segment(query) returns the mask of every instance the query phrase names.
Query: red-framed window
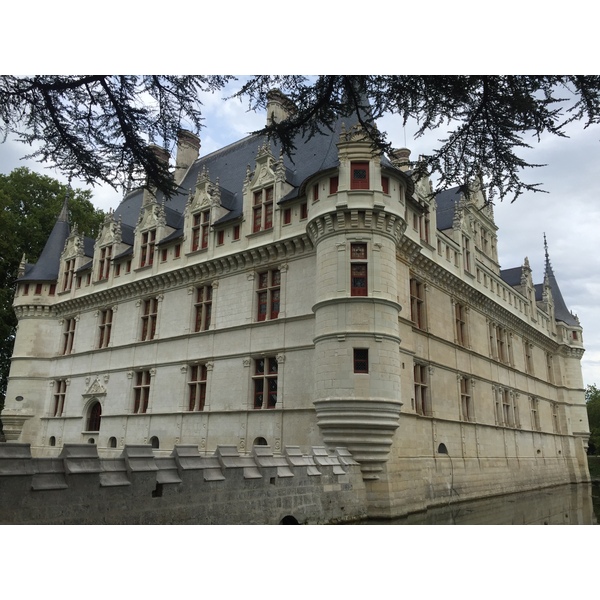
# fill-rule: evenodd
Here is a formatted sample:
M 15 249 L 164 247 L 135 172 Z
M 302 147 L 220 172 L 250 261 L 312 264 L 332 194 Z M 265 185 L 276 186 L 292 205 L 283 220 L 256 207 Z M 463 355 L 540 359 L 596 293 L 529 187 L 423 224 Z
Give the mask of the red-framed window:
M 150 389 L 151 375 L 149 370 L 135 371 L 134 394 L 134 405 L 133 412 L 137 414 L 146 413 L 148 408 L 149 402 Z
M 65 268 L 63 278 L 63 291 L 67 291 L 71 290 L 72 286 L 75 266 L 75 259 L 70 259 L 65 262 Z
M 236 241 L 240 239 L 240 225 L 235 225 L 233 229 L 233 240 Z
M 370 185 L 369 180 L 369 162 L 351 162 L 351 183 L 350 188 L 354 190 L 355 189 L 369 189 Z
M 224 243 L 224 232 L 225 231 L 221 230 L 217 232 L 217 245 L 223 245 Z
M 154 339 L 156 333 L 158 302 L 158 298 L 148 298 L 143 301 L 142 326 L 142 330 L 141 341 L 145 341 Z
M 290 208 L 285 208 L 283 212 L 283 224 L 286 225 L 291 223 L 292 217 L 292 209 Z
M 302 203 L 300 206 L 300 220 L 302 220 L 307 219 L 308 215 L 308 208 L 307 203 Z
M 312 196 L 313 202 L 315 202 L 319 200 L 319 184 L 314 184 L 312 190 Z
M 368 269 L 367 256 L 367 243 L 352 243 L 350 247 L 351 255 L 351 296 L 368 296 L 368 277 L 367 273 Z
M 257 320 L 262 321 L 274 319 L 278 318 L 280 310 L 280 271 L 275 269 L 258 274 L 258 307 Z
M 62 354 L 65 355 L 72 353 L 73 347 L 76 324 L 76 318 L 69 318 L 64 320 L 63 341 L 63 350 Z
M 431 410 L 428 391 L 428 369 L 426 365 L 418 364 L 414 364 L 414 390 L 415 410 L 417 414 L 431 416 Z
M 384 194 L 389 194 L 389 177 L 386 176 L 382 176 L 381 181 L 382 186 L 382 190 Z
M 272 409 L 276 407 L 278 396 L 278 387 L 277 383 L 278 371 L 278 364 L 275 357 L 267 357 L 254 360 L 254 369 L 253 382 L 254 394 L 253 403 L 254 409 Z
M 176 244 L 174 248 L 174 258 L 180 258 L 181 252 L 181 244 Z
M 207 285 L 196 288 L 195 305 L 194 331 L 196 332 L 205 331 L 209 329 L 211 321 L 212 305 L 212 285 Z
M 114 275 L 115 277 L 119 277 L 121 273 L 121 263 L 118 263 L 114 265 Z
M 329 195 L 337 193 L 339 185 L 339 177 L 337 176 L 331 176 L 329 180 Z
M 104 280 L 108 279 L 109 275 L 109 271 L 112 257 L 112 246 L 106 246 L 100 250 L 100 258 L 98 266 L 98 280 Z
M 34 296 L 35 295 L 40 295 L 42 294 L 43 284 L 39 283 L 35 286 Z
M 142 234 L 142 242 L 140 250 L 140 267 L 149 266 L 153 265 L 155 243 L 156 241 L 156 230 L 152 229 Z
M 56 284 L 51 284 L 49 288 L 49 296 L 54 296 L 56 292 Z
M 353 348 L 353 363 L 354 373 L 369 373 L 369 350 L 364 348 Z
M 411 314 L 411 319 L 416 327 L 420 329 L 426 329 L 425 296 L 425 285 L 420 281 L 415 278 L 410 278 L 410 292 Z
M 60 379 L 55 381 L 54 404 L 54 415 L 52 416 L 58 417 L 62 416 L 64 411 L 64 406 L 66 394 L 66 379 Z
M 100 310 L 99 337 L 98 348 L 107 348 L 110 341 L 112 325 L 113 315 L 113 309 Z
M 161 262 L 166 262 L 168 257 L 168 250 L 167 248 L 163 248 L 162 250 L 161 248 Z
M 188 388 L 189 392 L 188 397 L 188 411 L 203 411 L 205 406 L 206 396 L 207 374 L 207 366 L 202 364 L 203 365 L 191 365 L 189 369 L 189 375 Z
M 208 248 L 208 238 L 210 223 L 210 211 L 207 210 L 193 215 L 192 238 L 192 242 L 191 251 Z
M 23 284 L 22 289 L 22 295 L 27 296 L 29 293 L 29 287 L 30 287 L 28 283 L 27 284 Z
M 254 192 L 253 199 L 253 233 L 269 229 L 273 227 L 274 193 L 273 186 Z

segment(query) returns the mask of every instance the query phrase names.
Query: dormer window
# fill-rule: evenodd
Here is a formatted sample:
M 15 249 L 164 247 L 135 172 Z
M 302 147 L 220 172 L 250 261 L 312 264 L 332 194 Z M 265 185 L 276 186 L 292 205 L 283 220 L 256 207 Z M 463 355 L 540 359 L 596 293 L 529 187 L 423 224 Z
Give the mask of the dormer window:
M 210 223 L 210 211 L 203 211 L 194 215 L 193 219 L 192 236 L 192 246 L 191 251 L 208 248 L 208 235 Z
M 369 189 L 370 185 L 369 182 L 369 162 L 352 162 L 351 165 L 351 183 L 350 188 L 354 190 L 355 189 Z
M 273 187 L 269 187 L 262 190 L 254 192 L 253 201 L 253 233 L 273 228 Z
M 142 234 L 142 240 L 140 258 L 140 267 L 149 266 L 153 265 L 154 248 L 156 240 L 156 230 L 152 229 Z
M 63 291 L 67 291 L 71 290 L 73 282 L 73 278 L 75 265 L 75 259 L 66 260 L 65 267 L 63 278 Z
M 98 269 L 98 280 L 104 280 L 108 279 L 112 255 L 112 246 L 108 246 L 101 249 L 99 264 Z

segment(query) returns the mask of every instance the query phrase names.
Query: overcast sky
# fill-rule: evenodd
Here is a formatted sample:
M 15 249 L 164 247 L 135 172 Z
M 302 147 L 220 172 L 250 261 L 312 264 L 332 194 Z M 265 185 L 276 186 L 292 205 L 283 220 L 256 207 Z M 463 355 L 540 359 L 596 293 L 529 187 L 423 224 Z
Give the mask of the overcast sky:
M 520 266 L 527 255 L 533 271 L 534 284 L 543 282 L 544 255 L 543 236 L 545 232 L 552 266 L 568 308 L 580 318 L 583 328 L 586 351 L 582 363 L 585 384 L 600 383 L 600 254 L 596 235 L 600 228 L 600 204 L 597 198 L 597 159 L 600 152 L 600 128 L 583 129 L 580 125 L 569 128 L 569 138 L 546 137 L 539 144 L 533 140 L 534 148 L 528 152 L 528 161 L 548 165 L 533 170 L 525 176 L 529 182 L 542 182 L 547 193 L 526 193 L 515 202 L 496 202 L 494 209 L 498 233 L 498 247 L 501 269 Z M 201 154 L 207 154 L 264 126 L 265 115 L 248 112 L 245 105 L 236 100 L 223 101 L 224 94 L 216 94 L 203 98 L 205 127 L 201 133 Z M 389 116 L 379 121 L 379 128 L 385 130 L 395 147 L 409 146 L 413 160 L 420 154 L 430 153 L 437 140 L 447 132 L 443 129 L 413 141 L 414 130 L 404 129 L 399 117 Z M 20 160 L 29 149 L 11 140 L 0 145 L 0 172 L 7 174 L 15 167 L 23 165 L 66 182 L 65 176 L 36 162 Z M 117 208 L 121 195 L 107 186 L 93 187 L 93 203 L 105 211 Z M 75 187 L 86 187 L 83 183 L 72 182 Z

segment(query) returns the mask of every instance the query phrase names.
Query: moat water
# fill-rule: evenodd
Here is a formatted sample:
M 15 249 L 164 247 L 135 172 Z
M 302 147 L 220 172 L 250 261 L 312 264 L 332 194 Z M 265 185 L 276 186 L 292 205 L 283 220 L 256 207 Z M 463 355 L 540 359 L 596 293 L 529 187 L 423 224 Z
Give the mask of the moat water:
M 455 500 L 447 505 L 433 508 L 427 511 L 392 520 L 372 520 L 360 524 L 435 525 L 596 525 L 600 520 L 600 483 L 592 485 L 586 484 L 561 486 L 534 491 L 502 496 L 481 500 L 462 502 Z

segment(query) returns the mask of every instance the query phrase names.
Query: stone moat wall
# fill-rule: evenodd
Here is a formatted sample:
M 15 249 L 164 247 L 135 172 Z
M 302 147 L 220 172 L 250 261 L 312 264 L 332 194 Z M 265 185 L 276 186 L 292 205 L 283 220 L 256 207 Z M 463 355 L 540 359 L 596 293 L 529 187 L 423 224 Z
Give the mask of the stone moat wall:
M 344 448 L 329 453 L 325 448 L 315 447 L 307 456 L 296 447 L 287 447 L 282 455 L 274 455 L 268 446 L 256 446 L 251 455 L 240 455 L 235 447 L 220 446 L 212 456 L 199 455 L 198 446 L 176 446 L 170 456 L 156 456 L 150 446 L 126 446 L 120 458 L 99 458 L 95 445 L 65 445 L 58 458 L 32 458 L 29 444 L 0 443 L 0 524 L 296 524 L 338 523 L 364 519 L 366 515 L 366 493 L 359 466 Z

